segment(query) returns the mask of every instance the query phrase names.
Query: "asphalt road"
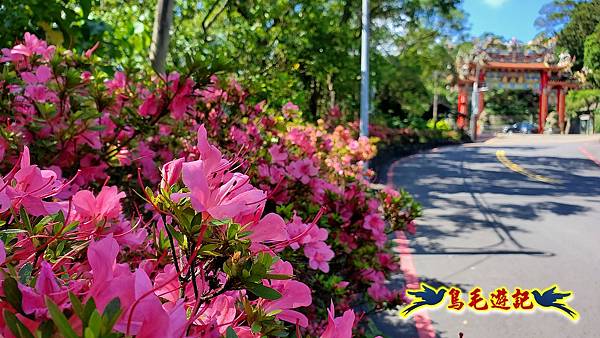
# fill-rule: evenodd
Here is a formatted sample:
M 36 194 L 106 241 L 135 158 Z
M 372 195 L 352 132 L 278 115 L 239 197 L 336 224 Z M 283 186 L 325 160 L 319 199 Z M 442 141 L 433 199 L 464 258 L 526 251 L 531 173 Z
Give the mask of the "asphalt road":
M 499 287 L 534 289 L 544 289 L 557 283 L 561 290 L 572 290 L 575 296 L 567 303 L 581 314 L 576 323 L 557 312 L 507 313 L 476 314 L 467 310 L 460 314 L 448 312 L 445 308 L 426 310 L 437 337 L 459 337 L 459 331 L 467 338 L 478 337 L 600 337 L 600 163 L 595 163 L 590 157 L 600 159 L 600 141 L 599 137 L 516 135 L 470 145 L 444 148 L 399 160 L 390 168 L 391 185 L 408 189 L 424 206 L 424 216 L 418 222 L 418 232 L 409 243 L 418 278 L 435 286 L 456 286 L 467 292 L 478 285 L 486 294 Z M 420 337 L 413 320 L 403 320 L 395 313 L 387 313 L 376 318 L 381 329 L 388 337 Z M 502 163 L 497 155 L 499 150 L 509 162 Z M 397 276 L 394 281 L 400 287 L 403 282 L 403 276 Z

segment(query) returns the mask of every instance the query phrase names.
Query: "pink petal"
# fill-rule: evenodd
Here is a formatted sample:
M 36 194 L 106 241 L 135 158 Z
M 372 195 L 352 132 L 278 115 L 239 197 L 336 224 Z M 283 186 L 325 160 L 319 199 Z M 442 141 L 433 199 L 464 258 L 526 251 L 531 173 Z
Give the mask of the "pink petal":
M 299 312 L 292 310 L 283 310 L 282 312 L 275 316 L 279 319 L 293 324 L 297 324 L 302 327 L 307 327 L 308 325 L 308 319 L 306 316 Z
M 90 243 L 87 254 L 89 263 L 91 267 L 94 278 L 94 283 L 100 283 L 108 280 L 112 278 L 117 256 L 119 251 L 119 246 L 115 239 L 112 238 L 112 235 L 109 236 L 99 241 Z
M 249 236 L 254 242 L 275 241 L 283 241 L 288 239 L 288 236 L 286 228 L 286 224 L 282 217 L 274 213 L 269 213 L 261 219 L 258 223 L 253 226 L 247 229 L 253 233 Z

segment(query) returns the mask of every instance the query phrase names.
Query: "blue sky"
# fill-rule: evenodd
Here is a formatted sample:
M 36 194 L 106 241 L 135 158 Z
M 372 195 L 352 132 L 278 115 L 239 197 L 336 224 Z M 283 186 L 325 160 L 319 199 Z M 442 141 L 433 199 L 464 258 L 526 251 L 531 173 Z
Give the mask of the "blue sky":
M 469 23 L 471 26 L 471 35 L 478 36 L 485 32 L 491 32 L 503 36 L 507 39 L 514 37 L 523 41 L 530 41 L 538 32 L 534 26 L 534 22 L 538 15 L 540 8 L 552 0 L 465 0 L 463 6 L 464 10 L 469 14 Z

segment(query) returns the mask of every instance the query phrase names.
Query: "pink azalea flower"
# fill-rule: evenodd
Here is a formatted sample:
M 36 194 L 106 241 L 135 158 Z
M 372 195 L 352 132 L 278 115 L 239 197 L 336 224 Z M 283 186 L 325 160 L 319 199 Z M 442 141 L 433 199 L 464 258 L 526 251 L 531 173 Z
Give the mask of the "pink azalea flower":
M 29 57 L 35 54 L 41 55 L 45 61 L 50 60 L 55 50 L 55 46 L 48 46 L 46 42 L 37 38 L 35 35 L 26 32 L 24 36 L 24 42 L 12 48 L 11 52 L 13 55 L 17 54 Z
M 309 264 L 310 268 L 314 269 L 318 269 L 326 273 L 330 272 L 328 262 L 333 258 L 335 254 L 328 245 L 321 241 L 318 241 L 307 244 L 304 248 L 304 252 L 305 256 L 309 259 Z
M 155 151 L 151 149 L 147 142 L 140 142 L 137 147 L 138 157 L 138 161 L 142 168 L 142 173 L 143 177 L 153 182 L 159 182 L 160 178 L 159 170 L 157 170 L 157 166 L 154 160 L 156 153 Z
M 381 266 L 392 271 L 395 271 L 399 269 L 399 265 L 394 261 L 391 254 L 387 253 L 380 253 L 382 252 L 376 254 L 379 262 Z
M 367 292 L 374 300 L 378 302 L 391 300 L 394 296 L 394 295 L 384 284 L 380 283 L 374 283 L 374 284 L 370 286 L 367 290 Z
M 371 268 L 370 268 L 363 270 L 361 273 L 362 277 L 369 281 L 376 283 L 384 283 L 385 281 L 385 275 L 380 271 L 375 270 Z
M 214 324 L 214 326 L 218 326 L 218 331 L 220 334 L 224 334 L 228 326 L 230 326 L 236 317 L 237 311 L 235 306 L 237 299 L 231 296 L 223 294 L 215 298 L 204 310 L 198 321 L 202 324 Z
M 363 228 L 376 232 L 383 231 L 385 227 L 385 222 L 382 217 L 378 214 L 368 214 L 365 218 L 363 224 Z
M 346 281 L 341 281 L 336 284 L 336 288 L 341 289 L 343 289 L 347 287 L 350 283 Z
M 42 201 L 45 198 L 54 196 L 61 191 L 62 187 L 61 183 L 57 180 L 57 176 L 55 172 L 51 170 L 41 170 L 35 165 L 30 164 L 29 148 L 25 147 L 21 159 L 20 168 L 15 174 L 12 180 L 13 184 L 6 185 L 6 195 L 11 199 L 13 206 L 17 209 L 23 206 L 28 213 L 35 216 L 47 215 L 55 213 L 61 208 L 59 203 Z
M 217 219 L 231 218 L 239 222 L 250 216 L 251 218 L 262 213 L 266 199 L 266 192 L 255 188 L 249 183 L 250 179 L 247 175 L 236 173 L 226 175 L 225 171 L 232 167 L 228 161 L 223 159 L 219 150 L 208 143 L 205 127 L 201 126 L 198 131 L 198 149 L 200 153 L 200 160 L 184 163 L 182 167 L 182 175 L 184 184 L 190 191 L 189 193 L 173 194 L 174 201 L 189 196 L 193 207 L 196 211 L 205 212 Z
M 288 234 L 286 230 L 286 224 L 282 217 L 274 213 L 270 213 L 265 215 L 261 220 L 247 227 L 248 232 L 249 231 L 253 233 L 248 237 L 253 241 L 256 242 L 265 242 L 284 241 L 288 239 Z
M 1 239 L 0 242 L 0 266 L 3 265 L 6 260 L 6 252 L 4 243 Z M 0 281 L 2 280 L 0 277 Z
M 125 89 L 127 81 L 126 74 L 122 72 L 119 71 L 114 74 L 114 78 L 111 80 L 106 80 L 105 84 L 109 92 L 110 93 L 121 90 Z
M 164 309 L 158 297 L 152 292 L 153 286 L 145 271 L 141 269 L 131 272 L 128 264 L 121 265 L 116 263 L 119 247 L 116 241 L 110 235 L 102 240 L 90 243 L 88 250 L 88 259 L 93 276 L 89 296 L 94 298 L 98 308 L 101 312 L 110 300 L 118 297 L 124 311 L 114 328 L 118 331 L 140 337 L 174 337 L 173 333 L 177 332 L 182 333 L 181 324 L 185 319 L 185 311 L 175 310 L 168 312 Z
M 253 334 L 251 328 L 249 327 L 244 326 L 242 327 L 238 327 L 234 328 L 234 332 L 235 331 L 238 338 L 259 338 L 263 336 L 259 333 Z
M 11 198 L 7 195 L 6 190 L 7 189 L 4 189 L 0 191 L 0 213 L 2 213 L 9 209 L 11 205 Z M 2 178 L 0 176 L 0 187 L 2 187 L 6 184 Z
M 138 111 L 141 116 L 145 117 L 149 116 L 153 116 L 157 114 L 158 110 L 159 101 L 157 97 L 153 94 L 150 95 L 144 99 L 144 102 L 140 106 Z
M 332 301 L 330 308 L 328 311 L 328 323 L 325 330 L 319 338 L 352 338 L 352 329 L 354 324 L 355 316 L 353 310 L 346 310 L 341 317 L 335 317 L 335 311 L 334 306 Z
M 55 303 L 61 308 L 67 308 L 69 304 L 68 295 L 68 289 L 59 286 L 56 277 L 53 272 L 50 264 L 45 261 L 42 261 L 40 271 L 35 284 L 35 289 L 19 284 L 19 289 L 23 295 L 22 306 L 25 313 L 30 314 L 35 314 L 36 317 L 42 316 L 47 317 L 47 308 L 45 304 L 44 296 L 48 296 Z
M 47 66 L 41 65 L 35 69 L 35 74 L 31 72 L 21 72 L 21 76 L 27 84 L 45 84 L 52 77 L 52 73 L 51 69 Z
M 229 180 L 219 187 L 213 187 L 209 186 L 209 181 L 211 172 L 207 170 L 205 161 L 201 160 L 191 162 L 184 163 L 182 170 L 183 182 L 190 191 L 190 193 L 184 194 L 174 194 L 173 198 L 184 197 L 190 197 L 193 208 L 197 211 L 202 212 L 206 212 L 216 219 L 221 219 L 239 217 L 244 215 L 253 214 L 256 209 L 257 203 L 264 200 L 266 195 L 263 191 L 253 188 L 248 182 L 250 177 L 235 172 Z
M 282 149 L 282 145 L 276 144 L 269 148 L 269 152 L 271 156 L 271 162 L 274 163 L 281 164 L 283 165 L 285 161 L 288 157 L 288 153 Z
M 291 102 L 287 102 L 282 108 L 282 111 L 285 113 L 294 112 L 299 111 L 299 107 Z
M 95 198 L 94 195 L 91 191 L 83 190 L 76 193 L 73 197 L 73 205 L 78 215 L 85 220 L 95 220 L 105 219 L 110 220 L 118 218 L 121 213 L 121 205 L 120 200 L 126 197 L 125 192 L 118 192 L 118 188 L 114 186 L 110 187 L 104 186 Z
M 161 188 L 169 187 L 176 183 L 179 179 L 181 175 L 182 168 L 186 158 L 179 158 L 166 163 L 162 168 L 161 173 L 162 175 Z
M 311 291 L 309 287 L 302 283 L 294 280 L 271 280 L 270 287 L 278 291 L 283 296 L 277 300 L 263 302 L 263 308 L 267 313 L 276 310 L 282 310 L 276 316 L 278 319 L 305 327 L 308 326 L 308 320 L 306 316 L 292 309 L 305 306 L 309 306 L 312 302 Z M 275 274 L 280 274 L 293 275 L 293 269 L 289 262 L 282 261 L 278 261 L 273 267 L 271 272 Z
M 171 115 L 174 119 L 179 120 L 183 118 L 188 108 L 192 107 L 196 102 L 195 97 L 191 95 L 194 83 L 194 81 L 189 78 L 185 79 L 183 86 L 179 87 L 179 80 L 180 82 L 179 74 L 173 72 L 169 77 L 169 81 L 173 81 L 169 89 L 176 94 L 169 106 L 170 112 L 171 110 Z
M 297 237 L 305 233 L 309 225 L 303 223 L 301 218 L 295 215 L 294 215 L 291 222 L 287 224 L 287 230 L 289 238 L 298 238 L 289 245 L 290 247 L 295 250 L 299 248 L 301 244 L 305 244 L 311 241 L 310 235 L 306 234 L 300 238 Z
M 416 224 L 415 222 L 411 220 L 406 226 L 407 231 L 411 234 L 414 235 L 416 232 Z
M 288 165 L 287 169 L 291 176 L 295 178 L 300 180 L 304 184 L 308 184 L 311 178 L 312 177 L 317 175 L 318 169 L 314 166 L 313 162 L 308 158 L 303 159 L 295 161 Z
M 83 82 L 88 82 L 92 77 L 92 73 L 88 71 L 83 71 L 80 76 Z
M 100 43 L 98 40 L 91 48 L 85 51 L 84 55 L 86 58 L 90 58 L 96 49 L 99 47 Z

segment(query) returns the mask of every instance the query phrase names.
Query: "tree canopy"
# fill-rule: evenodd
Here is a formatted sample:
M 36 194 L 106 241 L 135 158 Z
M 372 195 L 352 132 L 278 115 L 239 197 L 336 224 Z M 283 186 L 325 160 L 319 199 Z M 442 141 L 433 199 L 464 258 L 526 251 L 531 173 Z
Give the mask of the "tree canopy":
M 259 1 L 255 0 L 206 0 L 190 1 L 176 0 L 174 4 L 173 21 L 167 70 L 181 70 L 194 65 L 200 65 L 214 72 L 222 71 L 234 75 L 260 99 L 268 99 L 273 104 L 282 105 L 291 100 L 300 106 L 310 120 L 325 114 L 334 104 L 349 112 L 357 111 L 360 47 L 360 2 L 348 0 Z M 429 108 L 434 82 L 444 90 L 447 84 L 446 76 L 453 61 L 453 48 L 465 39 L 466 16 L 460 8 L 460 0 L 372 0 L 371 5 L 372 34 L 371 39 L 371 76 L 374 95 L 374 110 L 401 120 L 422 116 Z M 99 53 L 121 68 L 131 70 L 147 68 L 156 0 L 80 0 L 58 1 L 16 0 L 0 7 L 0 13 L 16 13 L 0 27 L 0 39 L 5 46 L 19 39 L 15 32 L 29 30 L 55 43 L 79 50 L 90 48 L 96 41 L 100 41 Z M 440 75 L 434 80 L 434 72 Z

